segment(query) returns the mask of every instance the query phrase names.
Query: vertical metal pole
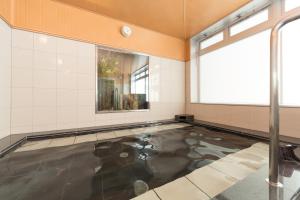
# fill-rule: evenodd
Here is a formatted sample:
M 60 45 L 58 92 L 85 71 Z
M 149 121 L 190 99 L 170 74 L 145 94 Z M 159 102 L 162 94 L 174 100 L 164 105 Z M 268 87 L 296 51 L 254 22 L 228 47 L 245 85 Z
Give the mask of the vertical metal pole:
M 269 130 L 270 134 L 269 157 L 270 158 L 269 163 L 269 182 L 271 185 L 278 186 L 279 184 L 278 178 L 279 174 L 279 62 L 280 64 L 279 57 L 279 41 L 278 37 L 279 29 L 273 29 L 271 34 L 270 57 L 270 114 L 270 119 L 269 126 L 270 124 Z
M 277 187 L 282 187 L 282 185 L 279 181 L 279 122 L 279 84 L 280 79 L 279 73 L 280 65 L 279 40 L 281 34 L 279 30 L 287 24 L 300 18 L 300 14 L 298 13 L 292 16 L 288 16 L 283 19 L 278 23 L 276 25 L 272 30 L 271 36 L 270 55 L 270 113 L 269 132 L 270 136 L 269 157 L 269 177 L 268 181 L 270 185 Z

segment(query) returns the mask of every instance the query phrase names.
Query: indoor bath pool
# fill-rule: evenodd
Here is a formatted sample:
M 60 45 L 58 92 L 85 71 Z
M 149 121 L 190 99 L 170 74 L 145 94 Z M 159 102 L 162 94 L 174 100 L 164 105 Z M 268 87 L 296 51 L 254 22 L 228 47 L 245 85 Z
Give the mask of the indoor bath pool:
M 17 149 L 0 159 L 0 199 L 8 200 L 13 199 L 32 200 L 36 199 L 63 200 L 115 200 L 130 199 L 149 191 L 147 195 L 153 195 L 152 199 L 158 198 L 163 199 L 165 194 L 170 193 L 172 181 L 176 180 L 184 184 L 199 188 L 204 200 L 214 196 L 243 178 L 267 162 L 268 153 L 267 146 L 254 139 L 203 127 L 180 123 L 156 126 L 96 133 L 92 134 L 27 142 Z M 195 177 L 196 169 L 203 170 L 203 177 L 217 172 L 218 178 L 224 178 L 222 184 L 213 188 L 201 189 L 201 183 Z M 235 163 L 241 171 L 235 170 L 234 166 L 229 167 L 223 163 L 233 164 L 230 159 L 240 161 Z

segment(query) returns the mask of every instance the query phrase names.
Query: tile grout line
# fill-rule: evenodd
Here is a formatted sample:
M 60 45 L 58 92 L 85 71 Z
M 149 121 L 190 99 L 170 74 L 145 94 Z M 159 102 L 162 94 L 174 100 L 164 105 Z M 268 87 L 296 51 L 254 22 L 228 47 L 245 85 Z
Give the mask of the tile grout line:
M 198 189 L 202 192 L 208 197 L 211 199 L 212 198 L 214 198 L 209 196 L 211 195 L 209 195 L 203 190 L 194 183 L 186 176 L 183 176 L 191 183 Z
M 162 200 L 155 190 L 155 189 L 154 187 L 153 191 L 157 197 L 161 200 Z
M 219 172 L 220 172 L 225 175 L 228 176 L 232 177 L 238 180 L 239 182 L 240 180 L 240 179 L 233 177 L 233 176 L 226 173 L 220 170 L 213 166 L 211 165 L 215 162 L 213 162 L 208 165 L 207 166 L 214 169 Z M 226 158 L 227 156 L 227 159 L 234 161 L 232 160 L 234 159 L 228 158 L 228 155 L 222 158 Z M 241 151 L 241 150 L 232 154 L 228 154 L 230 155 L 233 155 Z M 253 173 L 251 172 L 248 174 L 246 175 L 249 175 L 251 173 Z M 217 160 L 218 161 L 221 159 Z M 248 149 L 247 147 L 246 149 Z
M 239 181 L 241 180 L 239 179 L 234 177 L 216 168 L 212 166 L 208 165 L 206 166 L 210 166 L 208 167 L 212 168 L 217 171 L 227 176 L 233 177 L 234 178 L 238 180 Z

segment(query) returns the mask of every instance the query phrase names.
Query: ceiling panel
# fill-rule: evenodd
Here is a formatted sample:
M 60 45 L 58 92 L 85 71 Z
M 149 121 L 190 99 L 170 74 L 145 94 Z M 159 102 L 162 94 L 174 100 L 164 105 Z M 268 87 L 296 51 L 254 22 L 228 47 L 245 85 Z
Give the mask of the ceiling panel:
M 180 38 L 188 38 L 206 28 L 210 25 L 217 21 L 249 2 L 251 0 L 56 0 L 64 3 L 75 6 L 104 15 L 149 29 Z

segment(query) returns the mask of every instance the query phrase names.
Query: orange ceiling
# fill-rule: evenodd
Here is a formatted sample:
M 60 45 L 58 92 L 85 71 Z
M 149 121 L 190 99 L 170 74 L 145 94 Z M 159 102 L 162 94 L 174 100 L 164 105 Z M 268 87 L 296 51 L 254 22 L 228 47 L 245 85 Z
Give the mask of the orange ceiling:
M 120 20 L 169 35 L 184 39 L 188 38 L 199 32 L 247 3 L 252 0 L 56 0 L 64 3 L 75 6 Z

